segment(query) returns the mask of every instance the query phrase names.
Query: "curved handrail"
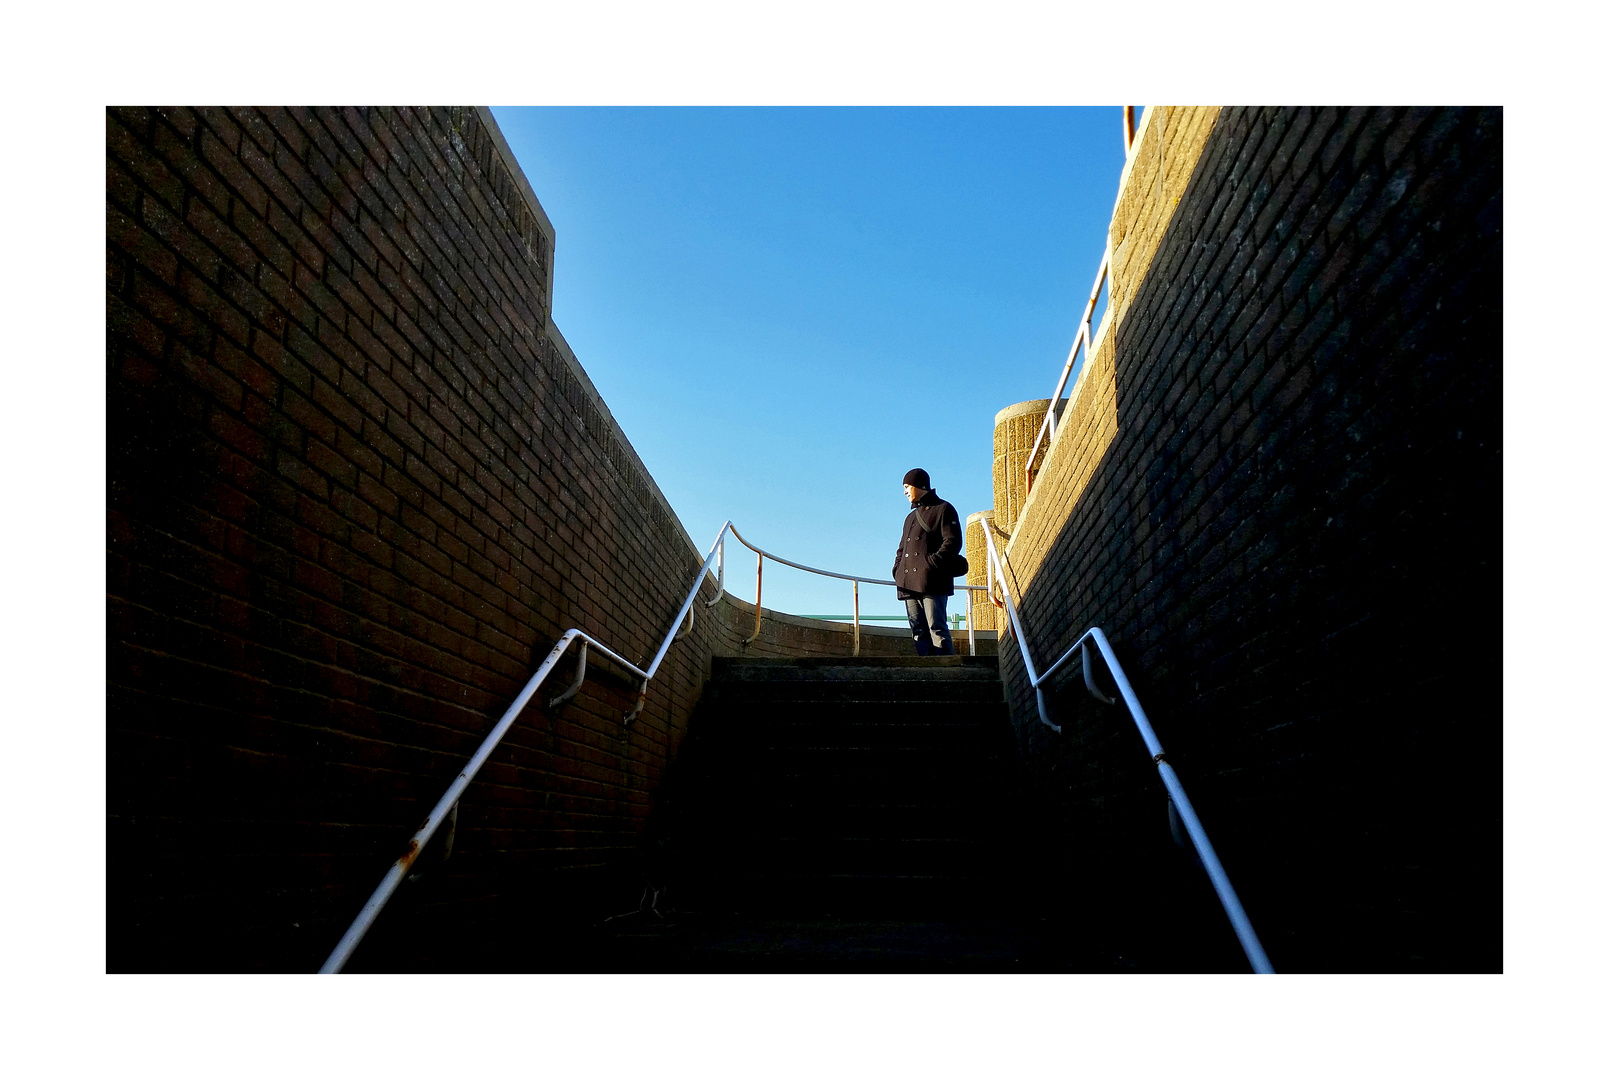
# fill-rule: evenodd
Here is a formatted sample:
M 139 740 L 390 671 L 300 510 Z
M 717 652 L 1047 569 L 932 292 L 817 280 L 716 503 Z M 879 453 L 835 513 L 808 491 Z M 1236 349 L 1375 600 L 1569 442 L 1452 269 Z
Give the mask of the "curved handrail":
M 893 587 L 898 587 L 894 580 L 875 579 L 860 575 L 849 575 L 807 566 L 782 558 L 760 548 L 746 540 L 735 528 L 729 525 L 729 531 L 746 547 L 764 557 L 794 568 L 824 576 L 868 584 Z M 955 583 L 954 588 L 967 590 L 986 591 L 984 586 L 977 586 Z
M 1088 648 L 1092 642 L 1101 655 L 1140 734 L 1254 972 L 1274 973 L 1273 967 L 1175 771 L 1166 760 L 1165 753 L 1104 632 L 1098 627 L 1090 627 L 1042 674 L 1037 673 L 991 532 L 988 528 L 983 529 L 988 561 L 990 597 L 997 574 L 1006 611 L 1036 698 L 1040 721 L 1058 733 L 1063 729 L 1050 720 L 1043 688 L 1048 681 L 1076 652 L 1082 653 L 1084 682 L 1089 693 L 1108 704 L 1117 703 L 1096 688 Z
M 852 655 L 859 657 L 860 647 L 859 587 L 862 583 L 898 588 L 895 581 L 840 573 L 807 566 L 775 555 L 760 548 L 747 540 L 728 521 L 717 539 L 721 572 L 719 586 L 724 592 L 724 533 L 729 530 L 738 541 L 757 555 L 756 575 L 755 632 L 741 642 L 745 647 L 758 638 L 762 626 L 763 564 L 767 558 L 799 570 L 853 582 L 853 640 Z M 976 656 L 976 633 L 973 619 L 968 617 L 969 652 Z M 954 583 L 953 588 L 969 591 L 986 591 L 985 587 Z M 711 606 L 720 599 L 721 591 L 706 605 Z
M 760 548 L 747 540 L 733 526 L 728 529 L 736 539 L 746 547 L 764 557 L 800 570 L 824 576 L 879 585 L 896 586 L 895 582 L 891 580 L 872 579 L 864 576 L 843 574 L 811 567 L 788 560 Z

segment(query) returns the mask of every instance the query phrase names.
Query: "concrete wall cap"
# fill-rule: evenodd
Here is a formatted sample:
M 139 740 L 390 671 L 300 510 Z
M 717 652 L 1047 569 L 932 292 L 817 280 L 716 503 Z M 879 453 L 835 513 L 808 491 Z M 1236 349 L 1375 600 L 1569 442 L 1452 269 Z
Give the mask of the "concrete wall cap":
M 853 635 L 852 623 L 816 619 L 782 612 L 769 608 L 763 608 L 763 618 L 786 626 Z M 721 605 L 729 605 L 738 612 L 738 620 L 746 629 L 750 628 L 754 610 L 753 604 L 727 591 L 721 598 Z M 863 621 L 860 628 L 863 635 L 886 637 L 910 637 L 910 630 L 904 626 L 879 625 Z
M 1050 399 L 1037 399 L 1010 405 L 996 413 L 993 425 L 997 426 L 1004 422 L 1030 413 L 1037 412 L 1041 414 L 1047 409 L 1050 403 Z
M 488 106 L 474 106 L 475 112 L 488 133 L 522 197 L 538 222 L 538 226 L 545 234 L 551 249 L 556 247 L 556 231 L 513 153 Z

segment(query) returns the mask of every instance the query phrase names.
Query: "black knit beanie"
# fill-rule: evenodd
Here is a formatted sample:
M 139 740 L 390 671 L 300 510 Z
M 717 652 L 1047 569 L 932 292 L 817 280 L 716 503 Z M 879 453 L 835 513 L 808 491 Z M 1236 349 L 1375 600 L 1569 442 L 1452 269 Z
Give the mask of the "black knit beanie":
M 919 468 L 908 471 L 905 475 L 902 482 L 908 485 L 925 490 L 930 490 L 932 486 L 928 475 L 925 470 Z

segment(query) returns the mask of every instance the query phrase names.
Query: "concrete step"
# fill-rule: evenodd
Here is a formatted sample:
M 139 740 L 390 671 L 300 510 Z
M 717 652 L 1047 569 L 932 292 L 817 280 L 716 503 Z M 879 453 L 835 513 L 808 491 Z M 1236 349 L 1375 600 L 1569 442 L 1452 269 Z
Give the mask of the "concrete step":
M 960 682 L 876 682 L 848 681 L 816 683 L 771 683 L 762 681 L 712 685 L 705 695 L 712 701 L 731 704 L 735 706 L 786 705 L 900 706 L 908 712 L 925 706 L 940 707 L 972 705 L 982 706 L 1003 703 L 1003 690 L 998 680 Z
M 962 656 L 938 657 L 913 657 L 869 657 L 853 658 L 831 657 L 792 659 L 753 658 L 716 658 L 713 662 L 713 678 L 718 681 L 818 682 L 823 681 L 876 681 L 892 677 L 912 681 L 932 681 L 999 680 L 998 658 Z
M 782 916 L 805 916 L 830 914 L 913 919 L 991 914 L 1009 909 L 1010 886 L 970 873 L 859 874 L 745 873 L 730 871 L 706 874 L 672 890 L 667 899 L 680 911 L 737 912 Z
M 959 748 L 933 752 L 835 749 L 817 753 L 791 748 L 773 751 L 758 750 L 745 756 L 704 763 L 701 783 L 711 794 L 710 803 L 739 798 L 746 805 L 805 798 L 864 801 L 896 797 L 901 801 L 946 801 L 981 787 L 994 788 L 979 771 L 1000 767 L 999 760 Z
M 991 917 L 956 917 L 949 911 L 924 919 L 920 888 L 914 905 L 889 901 L 885 918 L 820 915 L 821 901 L 801 902 L 785 891 L 753 907 L 785 910 L 743 915 L 729 897 L 711 892 L 693 909 L 692 897 L 680 898 L 663 913 L 631 910 L 601 922 L 537 920 L 511 902 L 492 916 L 442 918 L 410 935 L 404 950 L 359 952 L 347 970 L 354 973 L 749 973 L 916 973 L 1131 972 L 1135 965 L 1091 946 L 1088 934 L 1075 934 L 1064 919 L 1021 910 Z M 944 883 L 923 883 L 921 889 L 942 893 Z M 791 906 L 807 909 L 796 915 L 786 913 Z
M 904 839 L 954 838 L 981 834 L 979 822 L 990 819 L 985 808 L 958 801 L 872 801 L 886 793 L 878 793 L 866 801 L 834 800 L 776 800 L 762 806 L 747 805 L 740 826 L 730 825 L 730 816 L 706 811 L 699 822 L 706 835 Z
M 834 710 L 838 715 L 820 719 L 732 710 L 689 735 L 690 742 L 696 733 L 699 751 L 724 756 L 747 755 L 760 750 L 821 749 L 842 748 L 846 750 L 878 748 L 892 754 L 904 749 L 913 753 L 951 751 L 1008 753 L 1015 749 L 1004 705 L 976 711 L 977 715 L 956 716 L 953 711 L 948 718 L 917 718 L 895 714 L 860 717 L 845 715 L 848 710 Z
M 965 760 L 981 754 L 1009 754 L 1011 748 L 999 746 L 997 740 L 978 738 L 978 732 L 963 727 L 916 729 L 905 727 L 886 728 L 870 727 L 846 731 L 792 730 L 783 729 L 745 732 L 712 748 L 702 749 L 711 764 L 730 762 L 731 769 L 783 768 L 790 755 L 798 755 L 801 762 L 809 761 L 808 768 L 820 768 L 840 755 L 846 763 L 876 759 L 891 770 L 920 769 L 927 762 L 941 763 L 947 757 Z M 856 770 L 875 766 L 853 765 Z
M 712 834 L 691 851 L 725 859 L 733 870 L 749 873 L 783 873 L 795 875 L 829 875 L 862 874 L 871 876 L 958 873 L 992 857 L 992 848 L 985 835 L 938 836 L 790 835 L 785 832 L 761 836 Z
M 1007 878 L 1018 797 L 1017 754 L 994 657 L 719 659 L 676 764 L 665 839 L 675 891 L 695 904 L 736 904 L 747 910 L 786 909 L 935 911 L 994 898 Z

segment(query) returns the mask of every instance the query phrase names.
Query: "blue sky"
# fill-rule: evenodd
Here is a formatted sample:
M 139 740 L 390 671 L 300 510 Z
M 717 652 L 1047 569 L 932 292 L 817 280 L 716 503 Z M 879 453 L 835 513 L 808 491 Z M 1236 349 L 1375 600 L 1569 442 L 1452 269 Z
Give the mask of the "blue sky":
M 557 231 L 554 319 L 696 543 L 705 549 L 726 517 L 759 546 L 797 561 L 843 572 L 886 578 L 907 508 L 899 484 L 907 468 L 924 467 L 961 516 L 991 507 L 992 419 L 1007 404 L 1050 395 L 1102 252 L 1123 159 L 1120 109 L 496 108 L 492 111 Z M 764 606 L 802 614 L 848 613 L 850 585 L 767 564 Z M 753 599 L 753 555 L 729 544 L 728 586 Z M 863 588 L 862 613 L 900 614 L 891 588 Z

